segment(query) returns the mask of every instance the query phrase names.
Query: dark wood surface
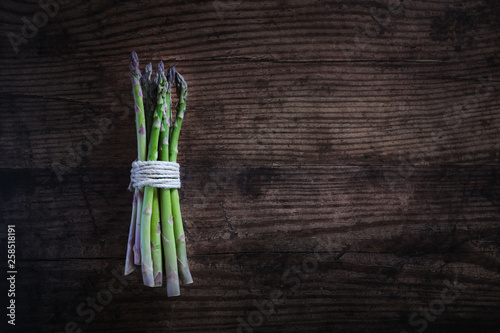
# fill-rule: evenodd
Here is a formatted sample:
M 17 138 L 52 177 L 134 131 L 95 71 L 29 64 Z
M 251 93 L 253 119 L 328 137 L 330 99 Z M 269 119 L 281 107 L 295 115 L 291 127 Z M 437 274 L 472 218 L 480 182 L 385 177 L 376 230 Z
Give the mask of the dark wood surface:
M 15 53 L 7 33 L 22 34 L 23 16 L 31 20 L 41 9 L 36 1 L 3 1 L 1 5 L 0 120 L 1 268 L 6 271 L 6 224 L 15 224 L 17 237 L 16 327 L 7 326 L 4 313 L 1 325 L 9 332 L 146 332 L 236 332 L 314 332 L 498 332 L 500 325 L 500 111 L 500 4 L 496 1 L 292 1 L 68 1 Z M 123 271 L 132 195 L 127 190 L 130 164 L 137 155 L 127 56 L 136 49 L 143 63 L 162 59 L 183 74 L 189 85 L 188 110 L 181 134 L 179 159 L 182 167 L 181 205 L 188 241 L 188 253 L 195 284 L 182 286 L 180 298 L 166 298 L 166 290 L 143 287 L 139 271 L 119 282 L 115 276 Z M 93 317 L 78 315 L 77 308 L 89 298 L 113 296 Z M 274 299 L 272 313 L 255 305 Z M 123 291 L 110 295 L 110 284 L 123 287 Z M 2 295 L 8 289 L 2 277 Z

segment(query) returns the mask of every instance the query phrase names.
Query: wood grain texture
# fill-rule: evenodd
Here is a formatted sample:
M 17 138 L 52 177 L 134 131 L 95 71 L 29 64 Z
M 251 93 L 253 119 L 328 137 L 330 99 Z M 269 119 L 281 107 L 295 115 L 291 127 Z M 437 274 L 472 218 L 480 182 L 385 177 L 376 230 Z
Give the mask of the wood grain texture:
M 41 8 L 36 1 L 4 1 L 0 4 L 2 25 L 0 44 L 0 153 L 0 214 L 3 224 L 16 224 L 18 248 L 17 325 L 6 332 L 62 332 L 80 329 L 84 332 L 229 332 L 329 332 L 498 332 L 500 303 L 500 142 L 499 83 L 500 7 L 497 1 L 322 1 L 318 0 L 242 1 L 68 1 L 15 53 L 7 33 L 22 34 L 23 16 L 31 20 Z M 189 84 L 188 108 L 179 143 L 183 185 L 180 195 L 194 285 L 182 286 L 180 298 L 168 299 L 164 289 L 144 288 L 138 271 L 119 282 L 123 269 L 132 196 L 127 190 L 130 165 L 137 153 L 127 64 L 129 51 L 136 50 L 143 62 L 163 60 L 169 65 L 175 64 Z M 77 311 L 91 297 L 108 303 L 91 318 Z M 437 307 L 451 288 L 457 295 L 441 312 Z M 271 314 L 255 304 L 275 299 Z M 422 324 L 421 308 L 435 310 Z M 1 254 L 6 248 L 5 238 L 0 238 Z

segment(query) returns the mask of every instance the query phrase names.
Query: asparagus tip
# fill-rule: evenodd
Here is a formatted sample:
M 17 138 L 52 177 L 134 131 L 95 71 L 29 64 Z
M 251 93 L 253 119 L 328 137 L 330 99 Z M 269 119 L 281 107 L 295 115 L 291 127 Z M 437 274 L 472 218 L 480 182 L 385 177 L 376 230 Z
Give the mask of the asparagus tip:
M 129 66 L 131 71 L 134 70 L 138 70 L 139 66 L 139 59 L 137 53 L 134 51 L 132 51 L 132 52 L 129 59 Z
M 165 68 L 164 70 L 164 65 L 163 61 L 160 60 L 157 65 L 156 74 L 157 82 L 157 86 L 160 90 L 160 86 L 163 87 L 166 80 L 165 73 L 164 75 Z M 159 90 L 158 93 L 161 93 L 161 91 Z M 162 91 L 164 89 L 162 88 L 161 88 Z
M 152 73 L 152 63 L 148 63 L 145 67 L 144 71 L 144 75 L 142 75 L 141 80 L 141 84 L 145 85 L 145 84 L 150 82 Z
M 187 84 L 182 75 L 177 72 L 176 73 L 176 89 L 178 93 L 179 94 L 183 94 L 183 95 L 187 93 Z
M 160 60 L 157 65 L 157 67 L 156 71 L 158 75 L 161 75 L 159 74 L 164 72 L 164 65 L 163 61 Z
M 166 75 L 167 81 L 170 86 L 172 86 L 174 82 L 175 78 L 176 71 L 176 67 L 174 65 L 167 70 Z

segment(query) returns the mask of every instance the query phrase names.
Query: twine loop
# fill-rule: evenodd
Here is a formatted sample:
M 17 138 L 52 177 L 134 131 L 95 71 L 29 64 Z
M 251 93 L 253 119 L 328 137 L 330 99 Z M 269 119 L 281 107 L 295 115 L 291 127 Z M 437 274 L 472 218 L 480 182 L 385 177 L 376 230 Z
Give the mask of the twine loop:
M 129 190 L 136 188 L 141 188 L 145 186 L 149 186 L 168 189 L 173 188 L 181 188 L 179 164 L 174 162 L 160 161 L 136 161 L 132 163 L 131 176 L 131 182 L 129 186 Z

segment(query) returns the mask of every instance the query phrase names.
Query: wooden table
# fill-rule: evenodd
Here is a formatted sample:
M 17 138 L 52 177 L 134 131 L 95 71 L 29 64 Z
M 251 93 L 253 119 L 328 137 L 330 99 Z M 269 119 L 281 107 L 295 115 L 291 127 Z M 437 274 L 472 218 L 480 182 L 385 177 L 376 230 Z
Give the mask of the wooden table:
M 16 249 L 16 328 L 1 320 L 9 332 L 472 332 L 498 332 L 500 321 L 500 144 L 499 81 L 500 7 L 497 1 L 323 1 L 317 0 L 235 1 L 59 1 L 58 6 L 8 0 L 2 2 L 1 77 L 1 236 L 2 270 L 6 272 L 7 225 L 15 225 Z M 188 108 L 181 135 L 179 159 L 182 169 L 181 204 L 188 241 L 189 260 L 195 284 L 182 286 L 181 297 L 167 298 L 165 288 L 144 288 L 139 271 L 122 278 L 133 194 L 127 191 L 130 167 L 137 154 L 127 57 L 135 49 L 143 62 L 163 60 L 169 66 L 175 64 L 189 84 Z M 1 294 L 11 288 L 3 279 Z

